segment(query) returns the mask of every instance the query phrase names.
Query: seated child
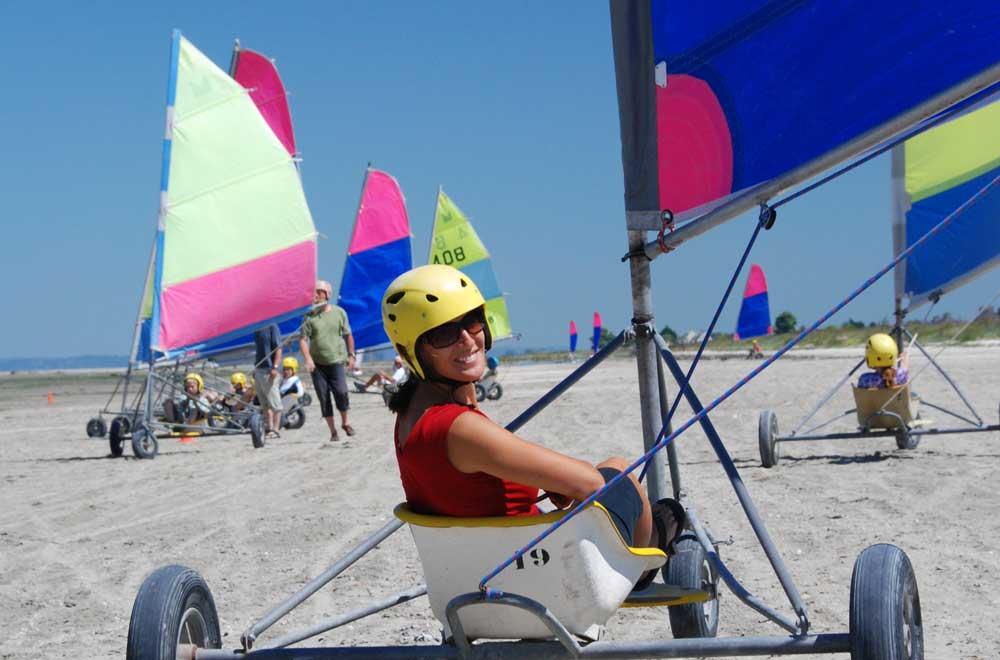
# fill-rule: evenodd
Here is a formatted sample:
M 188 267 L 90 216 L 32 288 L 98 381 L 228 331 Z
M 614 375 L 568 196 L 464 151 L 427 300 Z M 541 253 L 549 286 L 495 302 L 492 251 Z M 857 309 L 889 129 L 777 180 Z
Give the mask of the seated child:
M 204 391 L 204 381 L 200 374 L 192 372 L 185 375 L 184 384 L 184 394 L 173 399 L 167 399 L 164 403 L 164 410 L 167 421 L 179 424 L 192 424 L 204 420 L 212 409 L 211 403 L 217 398 L 213 393 Z
M 235 372 L 231 375 L 230 382 L 230 389 L 229 394 L 222 399 L 222 405 L 231 411 L 243 410 L 253 397 L 253 393 L 252 389 L 248 384 L 247 378 L 245 374 L 241 372 Z
M 284 408 L 286 409 L 304 394 L 305 390 L 299 377 L 297 376 L 298 362 L 296 358 L 289 356 L 282 359 L 282 373 L 283 379 L 279 386 L 279 392 Z
M 905 384 L 908 379 L 908 354 L 905 350 L 900 356 L 895 340 L 889 335 L 884 333 L 877 333 L 870 337 L 867 344 L 865 355 L 867 366 L 875 370 L 861 375 L 858 382 L 858 388 L 873 389 L 886 388 Z

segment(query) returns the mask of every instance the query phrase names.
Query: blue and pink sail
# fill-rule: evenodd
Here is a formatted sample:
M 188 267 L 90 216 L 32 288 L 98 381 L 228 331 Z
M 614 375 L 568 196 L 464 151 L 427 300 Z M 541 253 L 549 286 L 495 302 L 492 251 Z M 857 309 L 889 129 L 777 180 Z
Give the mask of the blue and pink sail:
M 569 329 L 569 337 L 570 353 L 574 354 L 576 350 L 578 339 L 577 327 L 574 320 L 573 322 L 571 319 Z
M 753 264 L 748 275 L 734 338 L 736 341 L 752 339 L 756 337 L 774 334 L 771 326 L 767 284 L 763 270 L 759 265 Z
M 602 329 L 602 320 L 599 312 L 594 312 L 593 319 L 592 351 L 592 352 L 596 353 L 600 346 L 600 340 Z
M 381 309 L 382 297 L 387 287 L 396 277 L 412 268 L 412 240 L 404 196 L 395 178 L 385 172 L 370 168 L 366 172 L 360 201 L 339 291 L 338 304 L 348 313 L 356 350 L 380 348 L 391 344 L 383 328 Z

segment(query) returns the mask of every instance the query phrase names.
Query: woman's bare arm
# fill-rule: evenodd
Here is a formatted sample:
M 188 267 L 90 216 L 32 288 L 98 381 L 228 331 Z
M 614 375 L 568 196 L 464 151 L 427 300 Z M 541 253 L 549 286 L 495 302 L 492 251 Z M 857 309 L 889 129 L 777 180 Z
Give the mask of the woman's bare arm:
M 604 485 L 604 479 L 595 467 L 588 462 L 573 458 L 522 439 L 485 417 L 469 412 L 461 415 L 454 420 L 447 437 L 448 459 L 455 468 L 464 473 L 482 472 L 504 479 L 565 495 L 577 500 L 582 500 Z

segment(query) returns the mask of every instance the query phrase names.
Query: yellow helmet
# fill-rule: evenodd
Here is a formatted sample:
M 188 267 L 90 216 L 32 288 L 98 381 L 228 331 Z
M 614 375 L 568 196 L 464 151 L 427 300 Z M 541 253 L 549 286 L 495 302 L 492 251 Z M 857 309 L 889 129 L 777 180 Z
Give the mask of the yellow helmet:
M 898 349 L 895 341 L 890 335 L 883 333 L 878 333 L 871 336 L 868 341 L 866 348 L 865 356 L 867 364 L 870 368 L 878 368 L 891 367 L 895 366 L 898 355 Z
M 204 381 L 200 374 L 194 372 L 190 372 L 185 375 L 184 380 L 185 383 L 190 380 L 197 383 L 197 392 L 200 393 L 204 390 Z
M 426 332 L 473 310 L 482 309 L 485 322 L 485 349 L 489 350 L 492 344 L 492 332 L 485 309 L 485 301 L 476 284 L 466 275 L 451 266 L 439 265 L 426 265 L 411 270 L 399 276 L 389 285 L 383 298 L 382 313 L 385 331 L 399 353 L 421 380 L 427 378 L 417 356 L 416 346 L 419 338 Z
M 299 365 L 298 360 L 294 357 L 291 356 L 283 358 L 282 363 L 282 369 L 287 368 L 292 369 L 293 373 L 296 373 Z
M 247 387 L 247 378 L 245 374 L 241 372 L 234 372 L 231 376 L 230 381 L 233 386 L 240 385 L 245 388 Z

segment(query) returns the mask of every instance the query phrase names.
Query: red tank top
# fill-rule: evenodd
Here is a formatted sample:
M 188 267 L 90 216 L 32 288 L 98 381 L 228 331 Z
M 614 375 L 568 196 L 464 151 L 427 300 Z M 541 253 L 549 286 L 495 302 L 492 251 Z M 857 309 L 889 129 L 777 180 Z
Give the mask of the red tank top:
M 453 467 L 447 456 L 447 434 L 452 424 L 461 414 L 469 412 L 484 416 L 482 412 L 457 404 L 444 404 L 427 409 L 414 425 L 401 451 L 398 435 L 398 417 L 394 433 L 397 459 L 402 483 L 408 502 L 414 511 L 426 514 L 466 517 L 532 515 L 540 513 L 535 502 L 539 489 L 498 478 L 482 472 L 464 473 Z

